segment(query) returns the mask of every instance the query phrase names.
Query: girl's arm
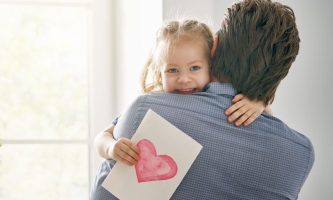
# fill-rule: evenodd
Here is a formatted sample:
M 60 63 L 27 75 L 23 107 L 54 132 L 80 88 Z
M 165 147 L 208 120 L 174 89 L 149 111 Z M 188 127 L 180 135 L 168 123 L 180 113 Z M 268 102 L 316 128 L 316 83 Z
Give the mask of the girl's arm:
M 241 94 L 237 94 L 232 101 L 235 104 L 228 108 L 225 112 L 225 113 L 228 117 L 228 121 L 231 122 L 235 121 L 237 119 L 235 123 L 236 126 L 241 126 L 239 125 L 244 124 L 246 126 L 253 122 L 254 120 L 260 116 L 263 111 L 267 112 L 268 114 L 273 115 L 273 112 L 270 106 L 265 107 L 264 103 L 259 101 L 254 100 L 252 101 L 247 98 L 243 95 Z
M 138 148 L 133 141 L 130 140 L 126 138 L 121 138 L 117 140 L 115 140 L 113 136 L 113 131 L 115 126 L 116 125 L 112 124 L 111 125 L 96 135 L 95 139 L 94 140 L 94 145 L 98 152 L 101 157 L 108 159 L 113 159 L 117 161 L 123 162 L 123 163 L 128 165 L 131 166 L 135 165 L 136 163 L 139 159 L 139 154 L 140 152 Z

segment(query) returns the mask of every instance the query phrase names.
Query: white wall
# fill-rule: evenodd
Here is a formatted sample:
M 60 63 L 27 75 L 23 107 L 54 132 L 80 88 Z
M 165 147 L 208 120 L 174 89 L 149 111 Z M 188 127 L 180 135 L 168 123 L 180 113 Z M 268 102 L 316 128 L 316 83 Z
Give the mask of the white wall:
M 174 19 L 178 20 L 180 18 L 192 19 L 196 19 L 206 23 L 212 26 L 213 25 L 212 10 L 214 1 L 212 0 L 205 0 L 203 4 L 202 2 L 204 1 L 200 0 L 184 0 L 179 1 L 177 0 L 163 0 L 163 20 L 167 20 Z
M 333 118 L 330 114 L 333 114 L 333 106 L 330 101 L 333 93 L 332 84 L 329 79 L 333 74 L 332 66 L 333 60 L 332 50 L 333 44 L 333 24 L 332 26 L 333 13 L 331 9 L 333 6 L 333 2 L 328 0 L 320 0 L 316 1 L 310 0 L 282 0 L 278 2 L 288 5 L 294 9 L 301 38 L 301 45 L 299 54 L 288 75 L 278 88 L 277 95 L 272 107 L 277 117 L 278 117 L 291 127 L 309 137 L 312 141 L 315 149 L 316 159 L 314 166 L 299 196 L 299 200 L 312 200 L 316 199 L 325 200 L 333 199 L 333 174 L 330 170 L 333 169 L 333 156 L 329 154 L 333 151 L 333 136 L 329 126 Z M 217 31 L 224 16 L 225 9 L 233 3 L 233 0 L 208 0 L 204 1 L 198 0 L 163 0 L 164 18 L 173 18 L 172 14 L 178 12 L 178 16 L 184 13 L 188 16 L 198 18 L 205 22 L 210 21 L 214 31 Z
M 300 200 L 324 199 L 323 200 L 333 199 L 333 195 L 332 191 L 333 185 L 333 174 L 331 171 L 333 168 L 333 157 L 331 154 L 333 151 L 333 135 L 329 126 L 333 118 L 330 114 L 333 113 L 333 106 L 330 101 L 333 93 L 332 84 L 329 77 L 333 74 L 332 66 L 333 60 L 332 50 L 333 42 L 332 36 L 333 32 L 332 20 L 333 16 L 332 10 L 333 2 L 328 0 L 320 0 L 316 1 L 306 0 L 302 1 L 292 0 L 284 0 L 283 3 L 291 6 L 294 10 L 300 33 L 301 41 L 300 52 L 286 79 L 281 84 L 277 93 L 277 98 L 273 108 L 276 114 L 288 124 L 292 127 L 301 132 L 312 140 L 315 149 L 316 159 L 314 166 L 310 175 L 301 192 Z
M 147 60 L 148 54 L 154 40 L 156 31 L 162 25 L 162 0 L 142 0 L 138 1 L 128 0 L 119 0 L 114 2 L 114 21 L 115 27 L 113 32 L 114 34 L 114 43 L 113 47 L 114 51 L 114 61 L 113 66 L 117 68 L 113 77 L 117 85 L 114 91 L 116 95 L 116 108 L 118 114 L 139 94 L 139 75 L 143 66 Z
M 90 52 L 89 63 L 90 68 L 89 69 L 89 110 L 90 108 L 89 125 L 90 141 L 93 145 L 93 140 L 96 134 L 108 126 L 116 114 L 115 107 L 112 103 L 116 95 L 111 92 L 116 84 L 110 77 L 115 71 L 115 69 L 111 67 L 114 59 L 113 55 L 112 26 L 113 25 L 112 18 L 112 12 L 113 6 L 109 0 L 93 1 L 92 16 L 91 20 L 89 24 L 89 34 L 92 36 L 89 42 L 89 48 L 93 53 Z M 91 185 L 102 160 L 93 146 L 91 146 L 90 149 L 90 163 L 89 161 L 90 169 L 89 176 Z

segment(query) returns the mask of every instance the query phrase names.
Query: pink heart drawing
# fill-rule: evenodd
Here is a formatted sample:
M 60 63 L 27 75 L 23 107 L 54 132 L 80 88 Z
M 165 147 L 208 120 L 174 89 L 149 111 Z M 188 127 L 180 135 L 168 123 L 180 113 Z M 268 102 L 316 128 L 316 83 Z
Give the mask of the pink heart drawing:
M 150 140 L 146 139 L 142 139 L 136 144 L 140 150 L 140 159 L 135 166 L 137 178 L 139 183 L 143 182 L 154 181 L 166 180 L 172 178 L 177 174 L 178 168 L 175 162 L 170 156 L 166 155 L 157 155 L 156 150 L 154 144 Z

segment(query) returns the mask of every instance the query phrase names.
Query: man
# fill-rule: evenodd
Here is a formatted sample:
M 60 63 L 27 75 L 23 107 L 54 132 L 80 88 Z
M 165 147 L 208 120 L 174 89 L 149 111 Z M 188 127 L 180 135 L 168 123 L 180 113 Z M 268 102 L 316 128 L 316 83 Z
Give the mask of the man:
M 212 52 L 213 60 L 212 70 L 213 82 L 208 85 L 204 92 L 190 95 L 175 95 L 163 93 L 154 93 L 138 97 L 123 113 L 114 131 L 115 138 L 131 138 L 135 132 L 148 109 L 151 109 L 197 141 L 204 147 L 171 198 L 172 199 L 296 199 L 314 163 L 314 151 L 310 140 L 303 135 L 292 129 L 275 117 L 264 113 L 248 126 L 237 127 L 227 122 L 227 117 L 223 114 L 227 108 L 231 106 L 231 100 L 239 92 L 252 99 L 263 101 L 267 105 L 273 102 L 276 90 L 280 82 L 287 74 L 298 53 L 300 41 L 294 15 L 293 10 L 286 5 L 268 0 L 244 0 L 234 4 L 228 9 L 221 28 L 217 33 Z M 98 200 L 117 199 L 110 193 L 100 186 L 115 163 L 115 160 L 105 160 L 98 173 L 91 194 L 91 199 Z M 108 141 L 112 135 L 106 135 L 102 138 Z

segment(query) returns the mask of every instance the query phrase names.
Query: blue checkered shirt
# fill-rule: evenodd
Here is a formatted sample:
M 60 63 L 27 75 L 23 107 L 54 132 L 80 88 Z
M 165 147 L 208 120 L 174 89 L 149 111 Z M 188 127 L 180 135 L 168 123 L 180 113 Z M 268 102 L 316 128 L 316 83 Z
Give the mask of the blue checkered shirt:
M 257 200 L 296 199 L 314 163 L 314 150 L 309 138 L 290 128 L 277 118 L 264 113 L 247 127 L 235 127 L 232 123 L 228 123 L 224 111 L 232 105 L 231 100 L 237 94 L 231 84 L 210 83 L 203 92 L 190 95 L 184 95 L 160 93 L 154 93 L 140 96 L 121 114 L 114 133 L 116 139 L 122 137 L 131 138 L 135 132 L 148 109 L 151 109 L 197 141 L 203 146 L 200 153 L 171 198 L 175 200 L 194 199 L 224 200 L 253 199 Z M 100 186 L 116 162 L 112 160 L 104 160 L 97 174 L 91 193 L 91 200 L 112 200 L 117 198 Z

